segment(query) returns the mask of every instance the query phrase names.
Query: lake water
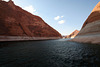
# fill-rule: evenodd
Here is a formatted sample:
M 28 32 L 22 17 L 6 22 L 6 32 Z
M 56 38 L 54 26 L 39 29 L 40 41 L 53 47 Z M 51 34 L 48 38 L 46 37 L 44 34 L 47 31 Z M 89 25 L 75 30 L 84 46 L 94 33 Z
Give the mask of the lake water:
M 38 41 L 34 41 L 18 42 L 0 42 L 0 67 L 100 67 L 100 45 L 93 44 L 95 45 L 89 44 L 85 44 L 73 42 L 69 42 L 65 39 L 61 39 L 59 40 L 54 40 Z

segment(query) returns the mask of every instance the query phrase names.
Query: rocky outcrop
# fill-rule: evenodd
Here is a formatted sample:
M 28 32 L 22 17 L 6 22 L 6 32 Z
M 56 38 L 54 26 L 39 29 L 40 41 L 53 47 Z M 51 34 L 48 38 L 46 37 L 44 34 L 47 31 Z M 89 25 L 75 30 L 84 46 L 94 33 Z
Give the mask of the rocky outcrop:
M 91 13 L 88 17 L 84 24 L 83 25 L 82 29 L 81 30 L 77 36 L 73 39 L 71 41 L 81 42 L 86 43 L 100 44 L 100 1 L 95 7 Z
M 80 31 L 76 30 L 75 31 L 71 33 L 71 34 L 66 36 L 65 38 L 74 38 L 79 32 Z
M 24 37 L 52 37 L 61 38 L 61 34 L 51 27 L 46 23 L 42 20 L 43 19 L 38 16 L 34 15 L 33 15 L 30 13 L 24 10 L 18 6 L 16 6 L 12 0 L 11 0 L 7 2 L 0 0 L 0 36 L 5 36 L 3 37 L 8 36 L 12 36 L 10 37 L 14 36 L 13 37 L 19 36 Z M 0 39 L 2 39 L 1 37 Z

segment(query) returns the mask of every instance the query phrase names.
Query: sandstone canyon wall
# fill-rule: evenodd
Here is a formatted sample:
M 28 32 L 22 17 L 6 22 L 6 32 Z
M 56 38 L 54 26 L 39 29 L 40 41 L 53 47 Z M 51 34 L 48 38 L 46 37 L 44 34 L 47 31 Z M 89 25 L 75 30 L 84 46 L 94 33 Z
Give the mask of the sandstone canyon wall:
M 0 0 L 0 41 L 4 41 L 17 40 L 35 40 L 35 39 L 37 40 L 40 38 L 38 37 L 42 37 L 40 39 L 56 39 L 61 38 L 61 34 L 51 27 L 46 23 L 42 20 L 43 19 L 38 16 L 34 15 L 33 15 L 30 13 L 24 10 L 18 6 L 16 6 L 12 0 L 11 0 L 7 2 Z
M 80 31 L 76 30 L 75 31 L 71 33 L 71 34 L 66 36 L 65 38 L 74 38 L 79 32 Z
M 83 43 L 87 43 L 100 44 L 100 1 L 95 7 L 84 23 L 82 28 L 78 35 L 73 39 L 70 41 L 82 42 Z

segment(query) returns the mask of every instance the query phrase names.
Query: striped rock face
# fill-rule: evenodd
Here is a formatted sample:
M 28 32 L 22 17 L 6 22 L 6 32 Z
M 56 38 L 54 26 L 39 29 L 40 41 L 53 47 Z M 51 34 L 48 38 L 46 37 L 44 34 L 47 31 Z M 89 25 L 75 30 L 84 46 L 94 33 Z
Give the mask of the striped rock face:
M 100 20 L 100 1 L 94 8 L 91 13 L 88 17 L 84 23 L 82 28 L 86 26 L 88 23 L 92 23 L 92 22 Z
M 61 37 L 61 34 L 51 27 L 46 23 L 42 20 L 43 19 L 38 16 L 34 15 L 33 15 L 30 13 L 24 10 L 18 6 L 15 5 L 12 0 L 11 0 L 8 2 L 7 2 L 0 0 L 0 36 L 20 36 L 27 37 L 25 36 L 32 37 Z
M 100 44 L 100 1 L 95 7 L 87 19 L 84 23 L 82 28 L 78 35 L 73 39 L 71 40 L 73 41 L 80 42 L 87 43 Z

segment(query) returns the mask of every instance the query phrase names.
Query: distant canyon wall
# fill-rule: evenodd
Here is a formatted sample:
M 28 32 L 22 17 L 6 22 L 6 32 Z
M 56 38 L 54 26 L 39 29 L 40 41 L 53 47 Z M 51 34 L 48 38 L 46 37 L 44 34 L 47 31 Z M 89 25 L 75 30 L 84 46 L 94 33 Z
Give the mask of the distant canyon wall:
M 69 35 L 65 36 L 65 38 L 74 38 L 79 32 L 80 31 L 76 30 Z

